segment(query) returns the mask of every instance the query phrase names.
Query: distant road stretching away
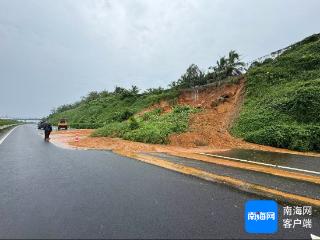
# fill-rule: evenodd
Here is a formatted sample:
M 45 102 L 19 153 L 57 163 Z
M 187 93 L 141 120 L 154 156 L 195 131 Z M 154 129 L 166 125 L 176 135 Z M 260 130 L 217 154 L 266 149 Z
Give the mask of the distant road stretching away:
M 96 151 L 68 150 L 59 148 L 50 143 L 45 143 L 39 135 L 35 125 L 23 125 L 16 128 L 3 142 L 0 147 L 0 238 L 245 238 L 272 237 L 276 239 L 281 238 L 310 238 L 310 233 L 319 234 L 315 231 L 298 230 L 290 233 L 283 230 L 280 225 L 278 234 L 265 236 L 246 234 L 243 226 L 244 222 L 243 209 L 245 201 L 256 197 L 235 190 L 220 184 L 214 184 L 147 164 L 106 151 Z M 319 217 L 314 217 L 314 226 L 319 224 Z

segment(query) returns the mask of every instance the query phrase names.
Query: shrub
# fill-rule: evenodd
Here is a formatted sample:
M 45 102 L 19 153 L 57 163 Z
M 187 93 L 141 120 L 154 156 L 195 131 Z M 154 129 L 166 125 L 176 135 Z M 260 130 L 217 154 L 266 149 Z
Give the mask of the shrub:
M 319 122 L 320 120 L 320 80 L 318 86 L 314 85 L 315 86 L 302 87 L 294 91 L 288 103 L 289 108 L 288 111 L 293 116 L 299 121 L 304 122 Z
M 157 108 L 153 110 L 142 115 L 142 119 L 145 121 L 150 120 L 156 117 L 161 115 L 162 111 L 162 109 L 161 108 Z
M 124 136 L 124 138 L 128 140 L 136 141 L 140 142 L 156 144 L 163 144 L 167 142 L 167 135 L 164 131 L 160 129 L 156 126 L 146 125 L 139 129 L 133 130 L 135 131 L 127 132 Z
M 319 126 L 311 127 L 303 127 L 291 125 L 275 125 L 273 126 L 269 126 L 257 131 L 251 133 L 246 136 L 245 140 L 256 143 L 266 145 L 283 148 L 287 148 L 293 150 L 304 151 L 319 150 L 319 144 L 320 128 Z
M 89 123 L 71 123 L 70 122 L 69 127 L 79 129 L 96 129 L 103 126 L 103 124 L 101 123 L 91 122 Z
M 169 134 L 185 132 L 188 128 L 189 124 L 189 118 L 190 114 L 196 111 L 195 109 L 188 106 L 180 106 L 175 108 L 172 112 L 161 114 L 162 110 L 160 109 L 156 109 L 150 112 L 146 113 L 141 117 L 136 117 L 138 118 L 131 117 L 128 121 L 111 123 L 106 125 L 102 128 L 96 130 L 93 136 L 102 136 L 121 137 L 128 140 L 137 141 L 147 143 L 162 144 L 167 143 Z
M 114 114 L 113 119 L 115 121 L 119 121 L 119 122 L 127 120 L 132 116 L 133 116 L 134 113 L 131 110 L 127 109 L 122 110 L 124 111 L 117 112 Z
M 132 116 L 129 120 L 129 126 L 130 130 L 134 130 L 138 128 L 139 128 L 139 124 L 135 118 L 133 117 Z
M 128 131 L 130 131 L 130 129 L 129 125 L 127 121 L 124 122 L 115 122 L 105 125 L 105 126 L 94 131 L 91 136 L 97 137 L 100 136 L 120 137 L 121 137 Z
M 175 106 L 173 109 L 173 113 L 179 113 L 188 112 L 192 110 L 192 108 L 190 106 L 186 105 L 177 105 L 179 106 Z
M 314 35 L 294 45 L 293 45 L 272 61 L 257 64 L 252 66 L 247 72 L 246 97 L 239 116 L 231 130 L 234 135 L 243 138 L 248 141 L 261 144 L 303 151 L 320 151 L 320 137 L 319 125 L 320 121 L 320 35 Z

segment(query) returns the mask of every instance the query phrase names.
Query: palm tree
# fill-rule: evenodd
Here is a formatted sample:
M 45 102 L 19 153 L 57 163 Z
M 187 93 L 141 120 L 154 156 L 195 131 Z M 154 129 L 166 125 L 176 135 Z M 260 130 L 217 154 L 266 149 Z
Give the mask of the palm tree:
M 246 65 L 245 64 L 244 62 L 240 61 L 240 56 L 235 50 L 231 50 L 228 55 L 227 64 L 226 72 L 226 76 L 230 76 L 234 75 L 234 72 L 236 72 L 236 74 L 240 74 L 241 72 L 241 68 Z
M 139 92 L 139 88 L 137 86 L 133 85 L 131 87 L 131 92 L 133 95 L 137 95 Z
M 222 57 L 217 61 L 217 65 L 214 67 L 213 67 L 215 74 L 216 72 L 215 76 L 216 75 L 218 79 L 222 79 L 226 77 L 226 73 L 228 65 L 228 59 L 226 57 Z
M 216 62 L 216 66 L 208 68 L 213 70 L 213 72 L 208 74 L 210 74 L 211 80 L 210 78 L 211 81 L 220 80 L 230 76 L 241 74 L 241 68 L 245 65 L 244 63 L 240 61 L 240 56 L 236 51 L 232 50 L 231 50 L 228 55 L 227 57 L 222 57 Z

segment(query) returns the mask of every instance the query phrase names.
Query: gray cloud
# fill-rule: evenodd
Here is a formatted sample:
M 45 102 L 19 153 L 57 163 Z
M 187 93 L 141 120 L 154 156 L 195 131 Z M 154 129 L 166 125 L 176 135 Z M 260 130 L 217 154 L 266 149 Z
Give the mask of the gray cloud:
M 183 0 L 121 0 L 117 1 L 109 0 L 69 0 L 61 1 L 45 0 L 41 1 L 31 0 L 1 0 L 0 5 L 0 115 L 21 116 L 44 116 L 54 107 L 77 100 L 89 91 L 106 89 L 111 90 L 117 85 L 128 87 L 134 83 L 143 89 L 151 87 L 164 86 L 179 77 L 191 63 L 195 63 L 204 69 L 215 63 L 216 59 L 225 54 L 232 48 L 240 52 L 246 62 L 277 49 L 284 47 L 313 33 L 319 32 L 320 17 L 317 12 L 320 7 L 320 1 L 268 0 L 261 1 L 249 0 L 243 1 Z

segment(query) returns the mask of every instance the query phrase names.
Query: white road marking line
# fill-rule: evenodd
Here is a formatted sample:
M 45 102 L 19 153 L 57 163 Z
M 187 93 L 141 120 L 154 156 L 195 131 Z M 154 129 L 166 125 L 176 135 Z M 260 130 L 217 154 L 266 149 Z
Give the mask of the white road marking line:
M 214 157 L 221 158 L 238 161 L 243 162 L 251 163 L 259 165 L 263 165 L 266 166 L 279 168 L 286 169 L 303 172 L 316 174 L 320 175 L 320 172 L 313 171 L 309 170 L 302 169 L 289 167 L 278 165 L 265 163 L 248 160 L 236 158 L 229 157 L 218 155 L 206 153 L 200 153 L 201 155 L 205 155 Z
M 17 126 L 15 127 L 8 132 L 1 140 L 0 138 L 0 144 L 2 144 L 7 137 L 18 127 L 20 126 Z

